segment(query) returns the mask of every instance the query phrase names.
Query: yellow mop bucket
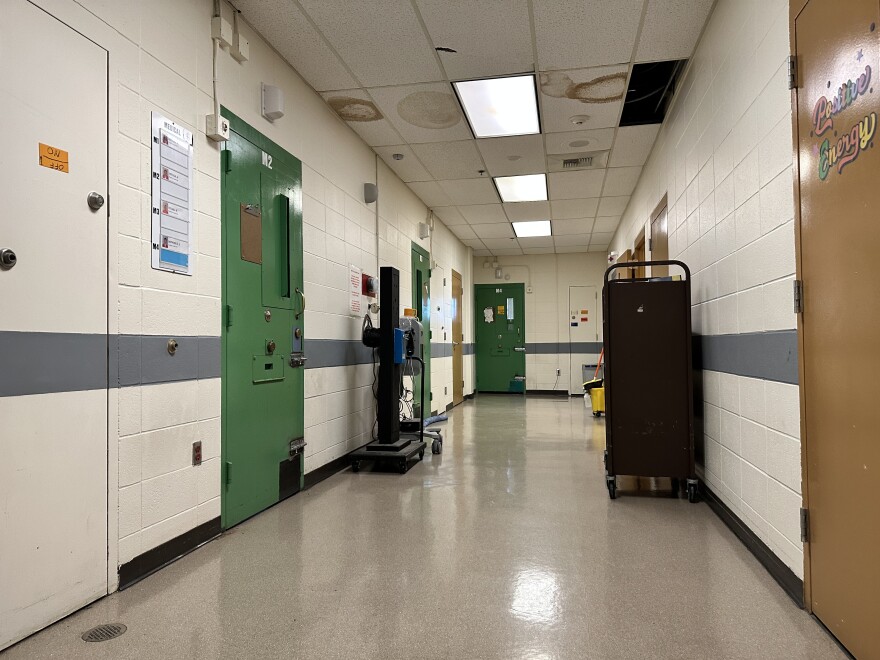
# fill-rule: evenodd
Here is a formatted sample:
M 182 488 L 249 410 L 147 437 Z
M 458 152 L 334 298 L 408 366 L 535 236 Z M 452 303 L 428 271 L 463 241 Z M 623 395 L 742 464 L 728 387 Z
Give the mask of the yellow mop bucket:
M 593 415 L 597 417 L 605 412 L 605 391 L 604 387 L 594 387 L 589 390 L 591 404 Z

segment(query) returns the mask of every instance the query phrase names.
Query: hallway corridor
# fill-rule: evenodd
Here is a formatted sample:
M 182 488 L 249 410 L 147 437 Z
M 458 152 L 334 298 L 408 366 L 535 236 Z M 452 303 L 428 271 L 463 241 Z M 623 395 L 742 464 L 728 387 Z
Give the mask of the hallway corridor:
M 2 660 L 25 658 L 343 658 L 420 659 L 835 658 L 844 656 L 820 626 L 794 604 L 743 545 L 707 507 L 665 497 L 637 497 L 623 492 L 617 501 L 609 501 L 602 478 L 604 419 L 594 420 L 580 399 L 481 395 L 450 412 L 444 453 L 414 465 L 407 474 L 344 471 L 259 515 L 123 592 L 115 593 L 0 654 Z M 117 640 L 87 645 L 79 636 L 91 626 L 112 622 L 124 623 L 129 630 Z

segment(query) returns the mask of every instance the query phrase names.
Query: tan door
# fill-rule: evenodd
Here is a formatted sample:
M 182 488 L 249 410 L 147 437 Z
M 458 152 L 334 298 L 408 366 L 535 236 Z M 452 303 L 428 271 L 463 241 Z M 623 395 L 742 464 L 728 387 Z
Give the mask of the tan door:
M 452 275 L 452 339 L 453 345 L 452 349 L 453 365 L 453 405 L 457 405 L 463 402 L 464 398 L 463 363 L 463 337 L 462 308 L 463 288 L 461 275 L 453 270 Z
M 880 95 L 880 5 L 877 0 L 809 0 L 793 22 L 798 67 L 797 114 L 799 196 L 799 258 L 805 298 L 800 324 L 806 482 L 810 521 L 808 576 L 810 608 L 857 658 L 880 658 L 880 420 L 880 353 L 877 342 L 880 314 L 877 284 L 880 279 L 880 138 L 876 137 Z
M 664 199 L 661 208 L 657 211 L 652 219 L 651 228 L 651 261 L 669 260 L 668 241 L 667 216 L 667 207 Z M 651 273 L 651 277 L 663 277 L 667 276 L 669 270 L 668 266 L 652 266 Z
M 0 582 L 0 650 L 107 593 L 108 521 L 108 204 L 92 209 L 87 201 L 90 191 L 107 196 L 108 162 L 107 51 L 25 0 L 4 0 L 0 32 L 0 100 L 5 126 L 0 183 L 0 249 L 8 250 L 6 263 L 0 266 Z
M 632 261 L 637 262 L 644 262 L 646 257 L 645 242 L 644 232 L 642 233 L 637 243 L 633 252 Z M 640 266 L 632 269 L 632 278 L 645 278 L 645 266 Z

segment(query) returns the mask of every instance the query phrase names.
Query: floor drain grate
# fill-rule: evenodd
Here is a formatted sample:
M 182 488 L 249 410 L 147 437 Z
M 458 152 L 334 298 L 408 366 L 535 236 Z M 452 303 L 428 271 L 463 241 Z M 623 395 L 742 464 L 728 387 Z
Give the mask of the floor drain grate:
M 82 639 L 87 642 L 101 642 L 110 640 L 120 636 L 126 632 L 127 628 L 124 624 L 112 623 L 114 624 L 105 624 L 97 626 L 89 630 L 82 634 Z

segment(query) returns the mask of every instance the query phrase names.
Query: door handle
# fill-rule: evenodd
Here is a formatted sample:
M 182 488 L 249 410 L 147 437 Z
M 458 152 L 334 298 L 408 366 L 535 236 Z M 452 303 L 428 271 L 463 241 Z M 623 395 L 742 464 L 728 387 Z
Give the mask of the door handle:
M 306 308 L 306 298 L 304 293 L 298 286 L 294 291 L 301 297 L 301 307 L 300 311 L 295 314 L 295 318 L 299 319 L 304 312 Z
M 457 346 L 461 343 L 459 342 L 453 341 L 452 344 L 453 346 Z
M 521 352 L 526 352 L 526 347 L 514 347 L 514 351 Z

